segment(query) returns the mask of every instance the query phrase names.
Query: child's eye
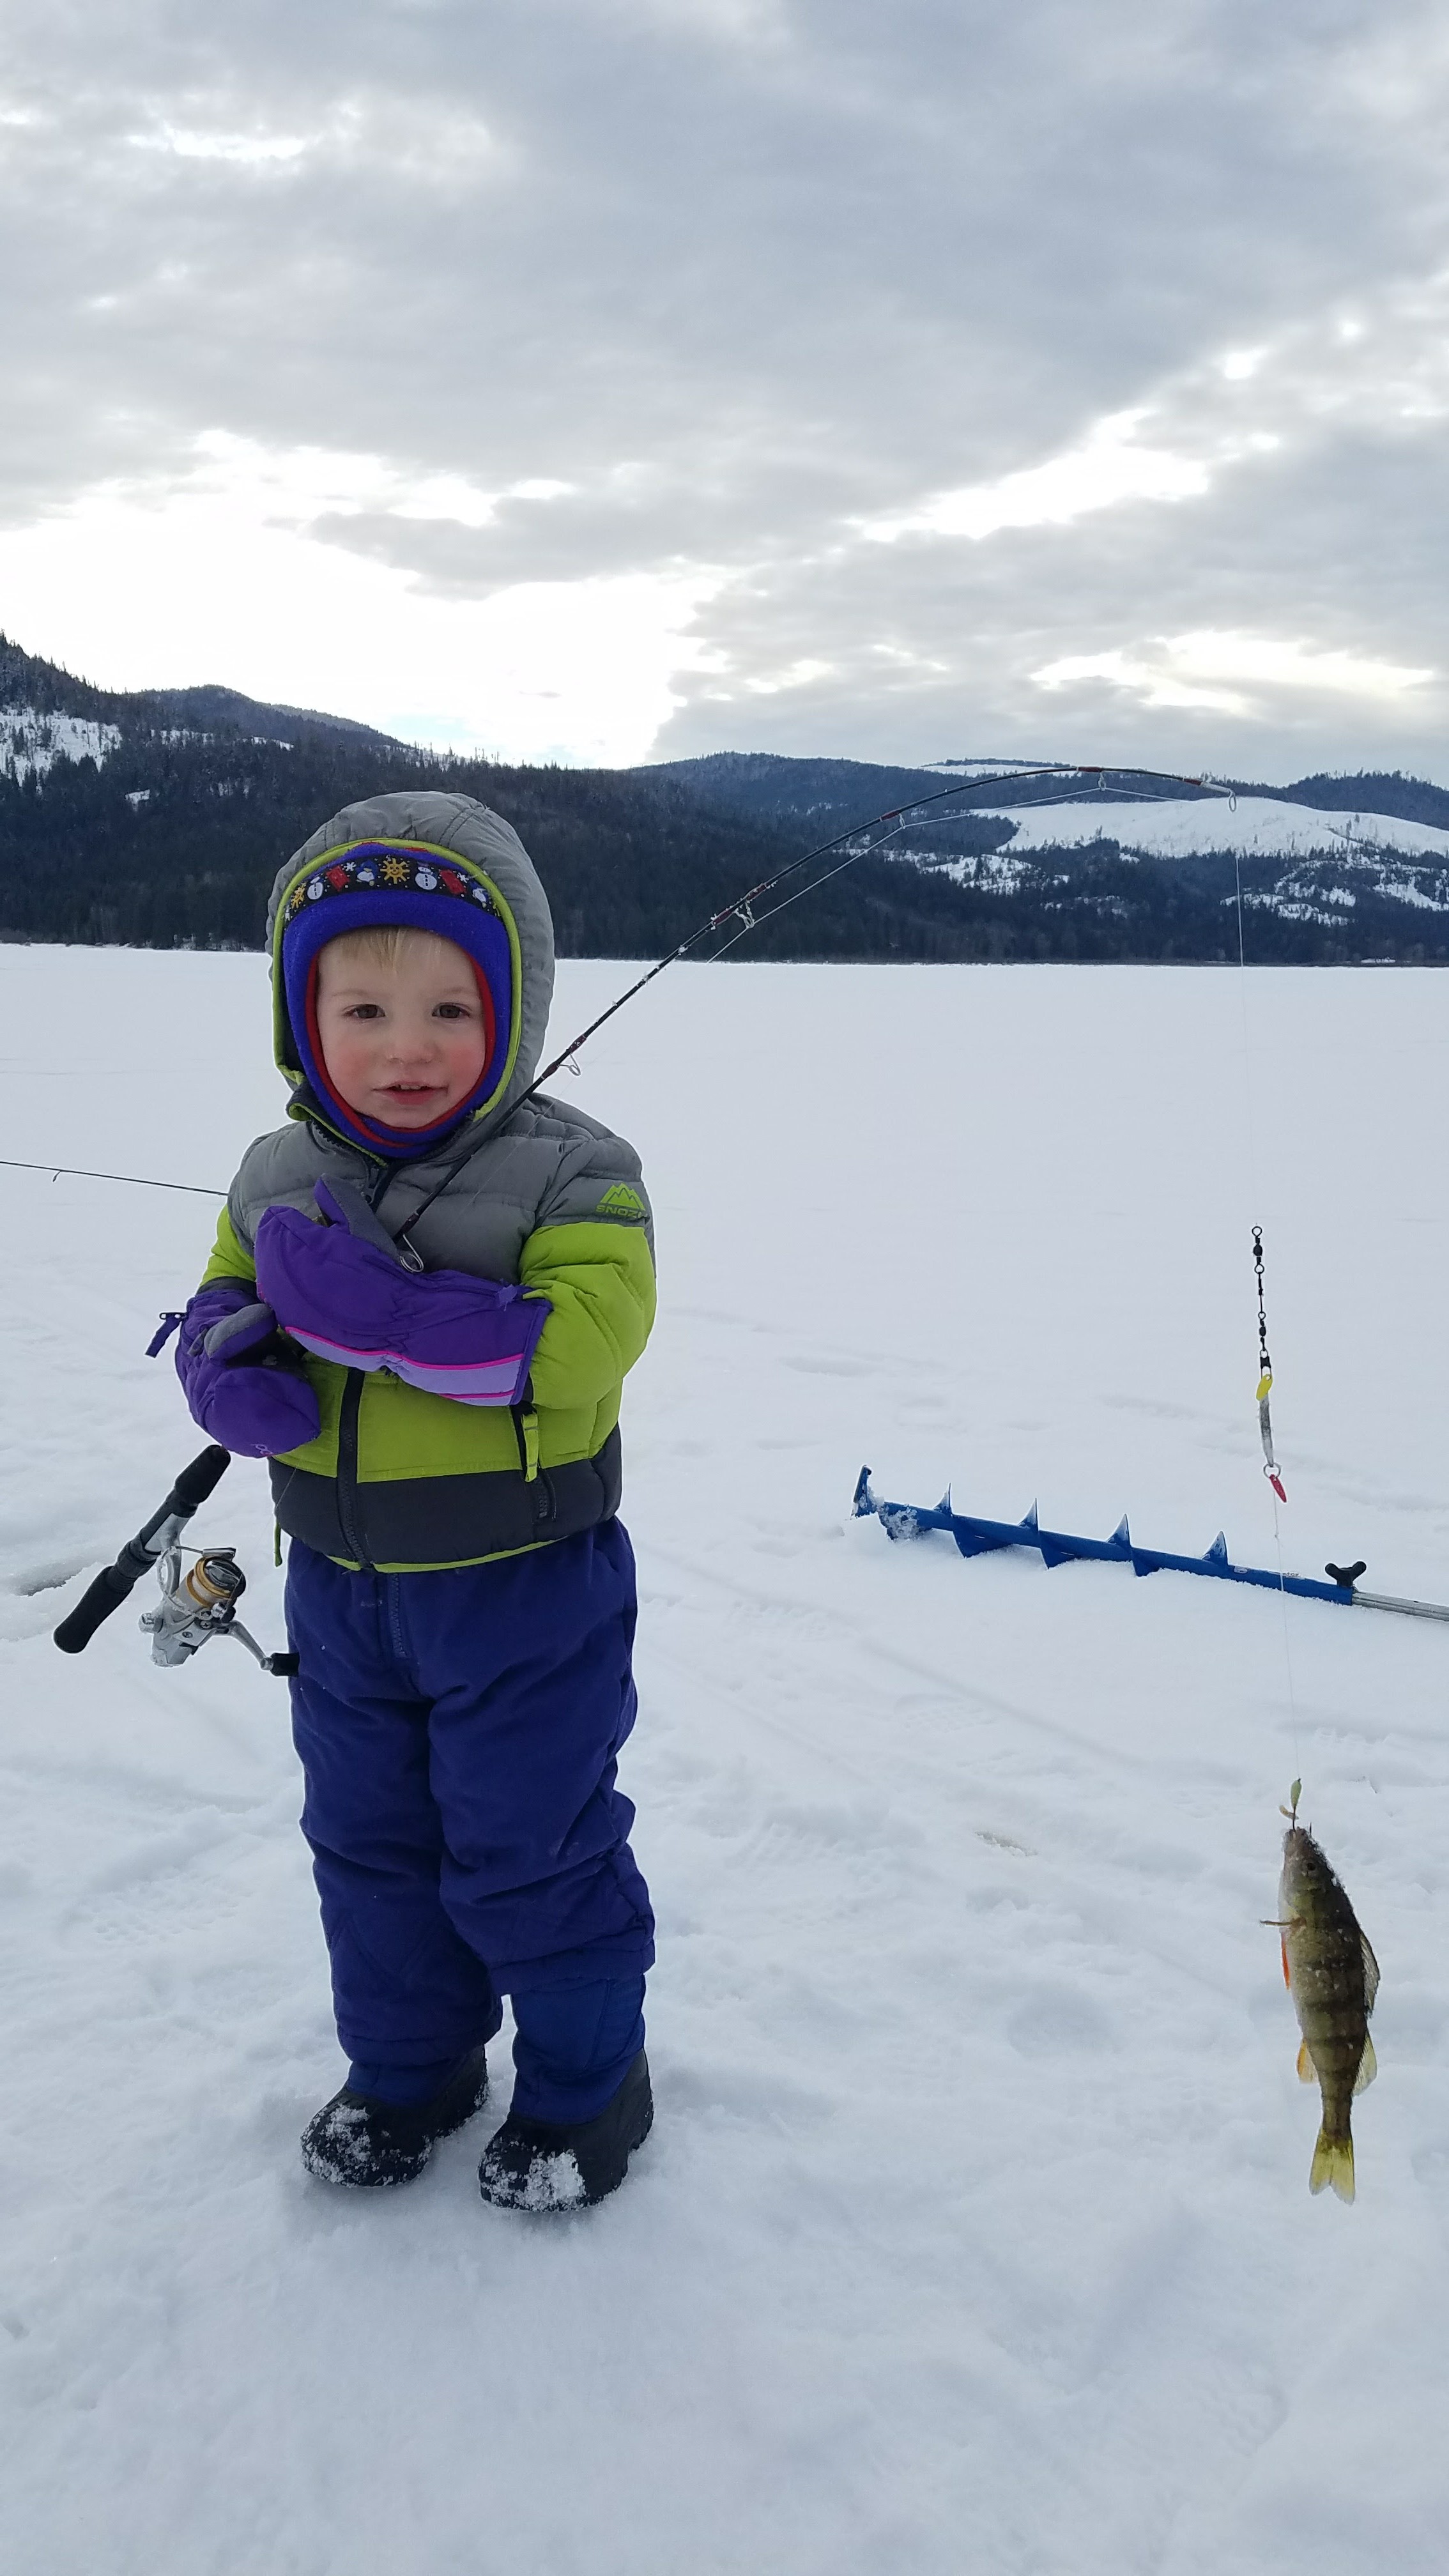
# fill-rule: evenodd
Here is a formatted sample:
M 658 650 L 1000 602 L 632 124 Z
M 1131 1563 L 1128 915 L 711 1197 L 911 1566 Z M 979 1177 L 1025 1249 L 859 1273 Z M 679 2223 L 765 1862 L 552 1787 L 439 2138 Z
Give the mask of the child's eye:
M 350 1007 L 344 1015 L 360 1020 L 378 1019 L 383 1016 L 382 1006 L 372 1003 L 361 1003 Z
M 455 1003 L 444 1003 L 437 1006 L 435 1015 L 447 1019 L 466 1019 L 474 1016 L 467 1006 Z

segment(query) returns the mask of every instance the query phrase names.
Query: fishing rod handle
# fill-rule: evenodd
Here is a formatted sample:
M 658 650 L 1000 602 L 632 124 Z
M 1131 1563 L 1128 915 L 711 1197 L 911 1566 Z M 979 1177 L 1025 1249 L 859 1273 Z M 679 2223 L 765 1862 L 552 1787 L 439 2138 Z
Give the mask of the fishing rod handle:
M 181 1471 L 171 1492 L 157 1517 L 157 1521 L 175 1512 L 185 1521 L 210 1497 L 231 1463 L 231 1453 L 219 1444 L 211 1444 Z
M 128 1596 L 138 1576 L 112 1565 L 96 1577 L 78 1604 L 55 1629 L 52 1641 L 64 1652 L 75 1655 L 83 1649 L 97 1629 Z
M 97 1576 L 77 1604 L 54 1630 L 54 1644 L 71 1655 L 82 1651 L 101 1624 L 124 1602 L 138 1581 L 212 1493 L 229 1465 L 231 1452 L 213 1443 L 181 1472 L 162 1506 L 121 1551 L 116 1561 Z

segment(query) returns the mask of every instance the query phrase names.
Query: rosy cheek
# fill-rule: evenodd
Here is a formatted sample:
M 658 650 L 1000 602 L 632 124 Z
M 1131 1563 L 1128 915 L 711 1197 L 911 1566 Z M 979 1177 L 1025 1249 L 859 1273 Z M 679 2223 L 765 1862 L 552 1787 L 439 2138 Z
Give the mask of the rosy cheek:
M 371 1059 L 372 1049 L 367 1031 L 345 1025 L 321 1033 L 323 1062 L 327 1073 L 343 1094 L 364 1075 Z

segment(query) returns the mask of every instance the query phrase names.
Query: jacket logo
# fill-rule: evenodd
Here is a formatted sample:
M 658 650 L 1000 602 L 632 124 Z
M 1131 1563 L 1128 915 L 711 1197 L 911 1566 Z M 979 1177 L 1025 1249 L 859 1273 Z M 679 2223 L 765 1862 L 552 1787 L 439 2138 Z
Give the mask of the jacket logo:
M 601 1199 L 596 1212 L 643 1219 L 646 1212 L 644 1202 L 639 1193 L 627 1184 L 620 1183 L 612 1186 Z

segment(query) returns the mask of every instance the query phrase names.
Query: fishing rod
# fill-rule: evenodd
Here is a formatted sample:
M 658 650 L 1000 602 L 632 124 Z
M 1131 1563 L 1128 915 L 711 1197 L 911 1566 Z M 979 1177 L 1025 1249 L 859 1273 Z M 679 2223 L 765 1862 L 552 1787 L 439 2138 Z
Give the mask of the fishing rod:
M 231 1462 L 231 1452 L 213 1443 L 185 1467 L 159 1508 L 121 1550 L 116 1560 L 95 1577 L 83 1597 L 52 1632 L 55 1645 L 68 1654 L 79 1654 L 150 1568 L 157 1568 L 161 1594 L 159 1605 L 141 1616 L 140 1628 L 152 1637 L 152 1660 L 163 1667 L 176 1668 L 213 1638 L 229 1636 L 245 1648 L 265 1672 L 284 1678 L 297 1672 L 297 1657 L 292 1653 L 266 1654 L 235 1614 L 246 1580 L 230 1545 L 183 1551 L 196 1557 L 189 1570 L 182 1570 L 182 1532 L 220 1482 Z
M 1063 761 L 1012 762 L 1004 760 L 953 780 L 941 789 L 856 823 L 798 856 L 721 907 L 649 967 L 564 1047 L 542 1070 L 513 1105 L 520 1108 L 577 1056 L 579 1049 L 658 976 L 732 921 L 740 925 L 707 962 L 716 962 L 749 933 L 909 828 L 914 818 L 941 803 L 995 787 L 1028 787 L 1038 781 L 1090 780 L 1098 794 L 1106 796 L 1109 782 L 1125 782 L 1112 790 L 1124 802 L 1172 801 L 1153 790 L 1186 787 L 1201 796 L 1236 803 L 1237 787 L 1208 773 L 1195 775 L 1158 771 L 1137 766 Z M 225 1191 L 136 1176 L 96 1172 L 65 1166 L 0 1158 L 0 1167 L 50 1171 L 53 1177 L 74 1176 L 224 1198 Z M 851 849 L 839 863 L 764 912 L 755 912 L 755 905 L 819 860 L 874 832 L 880 836 Z M 1043 807 L 1072 800 L 1068 794 L 1046 794 L 1022 800 Z M 969 805 L 944 821 L 962 819 L 973 810 Z M 1135 781 L 1150 782 L 1145 790 L 1131 785 Z
M 1103 764 L 1059 761 L 998 767 L 995 771 L 956 779 L 942 789 L 859 822 L 801 854 L 721 908 L 652 965 L 580 1032 L 537 1076 L 515 1105 L 520 1106 L 575 1057 L 582 1045 L 663 972 L 733 920 L 741 925 L 707 962 L 714 962 L 753 930 L 910 827 L 914 817 L 943 802 L 993 787 L 1030 785 L 1037 780 L 1092 779 L 1100 792 L 1109 778 L 1148 780 L 1165 787 L 1189 787 L 1205 795 L 1235 801 L 1235 790 L 1207 775 L 1195 776 L 1130 767 L 1115 769 Z M 815 863 L 870 832 L 881 836 L 849 851 L 840 863 L 761 914 L 754 905 Z M 1025 800 L 1034 805 L 1066 800 L 1049 795 Z M 961 819 L 973 809 L 966 807 L 961 815 L 940 818 L 946 821 Z M 1170 801 L 1147 796 L 1141 801 Z
M 740 925 L 707 962 L 716 962 L 749 933 L 798 900 L 815 891 L 909 827 L 914 817 L 941 803 L 996 786 L 1028 786 L 1038 780 L 1063 781 L 1090 778 L 1102 793 L 1108 780 L 1146 780 L 1165 788 L 1190 788 L 1203 795 L 1235 801 L 1236 790 L 1206 774 L 1198 776 L 1067 760 L 1014 764 L 1003 762 L 976 775 L 955 779 L 939 790 L 861 821 L 799 855 L 724 905 L 646 970 L 547 1064 L 512 1106 L 520 1107 L 575 1058 L 581 1047 L 658 976 L 732 921 Z M 79 1177 L 225 1198 L 225 1190 L 2 1157 L 0 1167 L 50 1172 L 53 1177 Z M 880 837 L 848 850 L 845 859 L 765 912 L 757 913 L 753 906 L 816 862 L 873 832 Z M 1048 794 L 1025 801 L 1043 805 L 1070 800 Z M 1171 801 L 1146 793 L 1140 801 Z M 944 821 L 963 819 L 969 807 Z
M 223 1198 L 228 1194 L 224 1191 L 204 1185 L 189 1185 L 142 1176 L 118 1175 L 75 1167 L 56 1165 L 49 1162 L 20 1161 L 13 1158 L 0 1158 L 0 1167 L 49 1172 L 54 1180 L 62 1176 L 79 1177 Z

